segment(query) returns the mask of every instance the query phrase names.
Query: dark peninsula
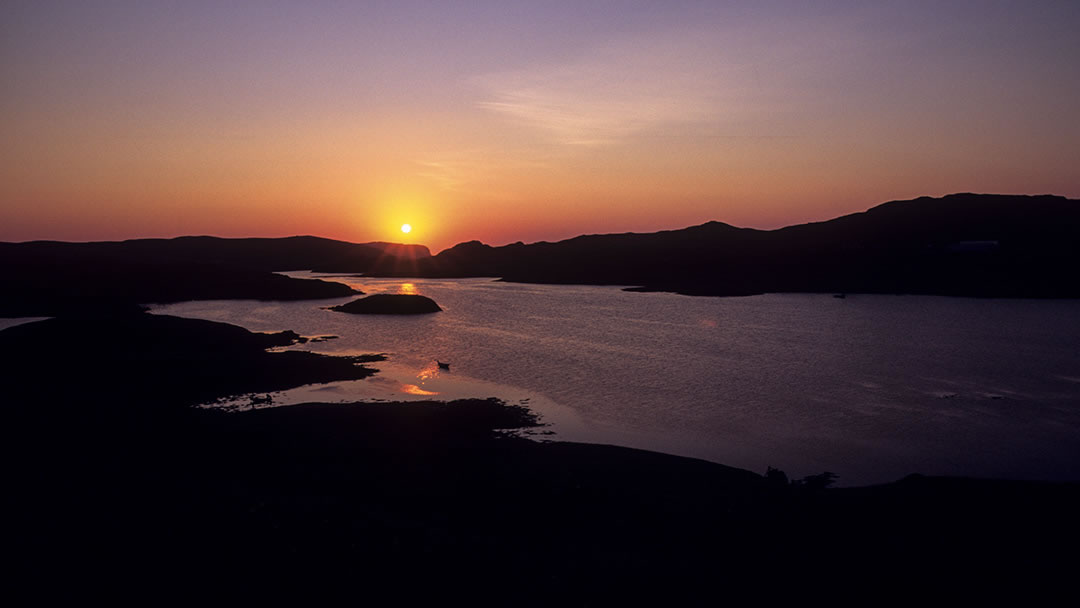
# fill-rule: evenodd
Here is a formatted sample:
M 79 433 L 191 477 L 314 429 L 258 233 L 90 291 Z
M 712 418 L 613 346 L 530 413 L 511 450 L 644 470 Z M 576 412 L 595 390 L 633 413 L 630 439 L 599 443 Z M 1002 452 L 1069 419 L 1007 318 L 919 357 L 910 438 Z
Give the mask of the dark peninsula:
M 361 364 L 384 360 L 382 356 L 334 357 L 294 350 L 267 352 L 269 348 L 289 346 L 305 339 L 293 332 L 257 333 L 226 323 L 141 313 L 56 318 L 12 327 L 0 332 L 3 372 L 9 403 L 18 404 L 20 400 L 47 403 L 48 411 L 69 410 L 73 404 L 87 404 L 76 410 L 80 417 L 93 417 L 109 411 L 152 403 L 154 408 L 185 407 L 232 395 L 277 391 L 305 384 L 358 379 L 372 375 L 376 371 Z

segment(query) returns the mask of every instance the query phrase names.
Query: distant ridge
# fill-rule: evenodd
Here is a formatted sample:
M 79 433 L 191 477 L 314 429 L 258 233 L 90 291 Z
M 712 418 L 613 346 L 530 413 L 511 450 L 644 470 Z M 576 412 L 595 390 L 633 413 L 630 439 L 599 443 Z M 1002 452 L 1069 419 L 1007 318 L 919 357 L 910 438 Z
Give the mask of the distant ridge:
M 311 236 L 297 236 L 278 238 L 225 238 L 209 236 L 183 236 L 169 239 L 138 239 L 115 241 L 77 243 L 53 241 L 33 241 L 21 243 L 0 243 L 0 265 L 18 256 L 23 263 L 39 259 L 75 256 L 120 262 L 137 258 L 150 263 L 175 263 L 212 264 L 269 271 L 308 270 L 319 264 L 345 263 L 367 266 L 386 255 L 403 258 L 412 257 L 431 257 L 427 246 L 377 242 L 357 244 Z
M 519 282 L 636 285 L 642 291 L 670 291 L 692 295 L 740 295 L 769 292 L 905 293 L 997 297 L 1080 297 L 1080 208 L 1080 201 L 1050 195 L 1032 196 L 959 193 L 942 197 L 887 202 L 862 212 L 823 221 L 770 230 L 738 228 L 718 221 L 670 231 L 579 236 L 565 241 L 491 247 L 472 240 L 417 262 L 416 276 L 441 277 L 491 276 Z M 385 259 L 368 271 L 383 276 L 399 276 L 393 263 Z
M 379 243 L 356 244 L 315 237 L 225 239 L 205 236 L 90 243 L 50 242 L 0 243 L 0 316 L 50 316 L 94 309 L 129 310 L 141 303 L 207 299 L 251 299 L 282 300 L 344 297 L 355 292 L 341 283 L 287 278 L 272 271 L 311 270 L 388 277 L 492 277 L 518 282 L 633 286 L 635 291 L 667 291 L 690 295 L 728 296 L 780 292 L 925 294 L 990 297 L 1080 297 L 1080 201 L 1052 195 L 1028 196 L 965 193 L 890 202 L 833 219 L 770 230 L 740 228 L 714 221 L 677 230 L 643 233 L 584 235 L 557 242 L 517 243 L 495 248 L 477 241 L 464 242 L 432 256 L 427 246 Z

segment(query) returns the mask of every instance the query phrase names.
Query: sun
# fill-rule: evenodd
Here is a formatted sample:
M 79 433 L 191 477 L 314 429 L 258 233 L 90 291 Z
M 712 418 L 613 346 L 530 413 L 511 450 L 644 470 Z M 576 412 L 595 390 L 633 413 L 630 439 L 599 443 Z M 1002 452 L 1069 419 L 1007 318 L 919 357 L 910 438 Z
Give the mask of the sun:
M 407 233 L 411 232 L 412 228 L 410 224 L 406 223 L 401 226 L 401 230 L 402 232 L 407 234 Z

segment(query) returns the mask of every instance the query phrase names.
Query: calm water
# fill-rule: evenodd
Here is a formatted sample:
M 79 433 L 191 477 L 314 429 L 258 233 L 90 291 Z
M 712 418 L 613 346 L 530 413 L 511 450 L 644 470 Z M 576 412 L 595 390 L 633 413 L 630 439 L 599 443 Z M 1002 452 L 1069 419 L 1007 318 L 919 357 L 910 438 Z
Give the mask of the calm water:
M 698 457 L 761 472 L 771 464 L 796 477 L 833 470 L 845 486 L 890 481 L 912 472 L 1033 479 L 1080 479 L 1080 302 L 889 296 L 768 295 L 742 298 L 696 298 L 667 294 L 625 293 L 614 287 L 522 285 L 480 279 L 403 281 L 334 277 L 366 292 L 418 293 L 432 297 L 445 309 L 443 313 L 411 317 L 347 315 L 321 308 L 351 299 L 281 303 L 242 301 L 195 302 L 155 307 L 154 312 L 224 321 L 259 331 L 291 329 L 307 336 L 335 334 L 338 339 L 304 345 L 304 349 L 328 353 L 387 352 L 389 359 L 372 379 L 303 388 L 275 396 L 275 403 L 369 399 L 444 399 L 493 396 L 528 403 L 561 439 L 618 444 Z M 451 372 L 437 370 L 435 359 L 451 362 Z

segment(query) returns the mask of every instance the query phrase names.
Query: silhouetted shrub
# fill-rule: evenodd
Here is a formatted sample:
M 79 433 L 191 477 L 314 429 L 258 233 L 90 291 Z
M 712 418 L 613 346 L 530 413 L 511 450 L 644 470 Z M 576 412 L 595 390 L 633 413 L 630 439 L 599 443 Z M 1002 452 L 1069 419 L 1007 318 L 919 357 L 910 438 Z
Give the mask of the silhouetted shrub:
M 820 474 L 804 477 L 798 484 L 809 490 L 821 490 L 826 488 L 835 482 L 837 475 L 827 471 Z
M 789 483 L 788 477 L 782 470 L 769 466 L 768 465 L 765 477 L 769 484 L 776 487 L 786 487 Z

